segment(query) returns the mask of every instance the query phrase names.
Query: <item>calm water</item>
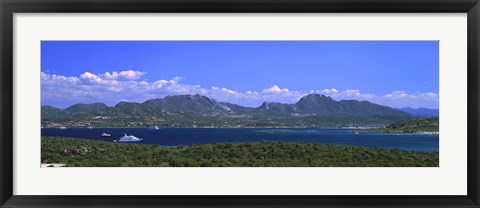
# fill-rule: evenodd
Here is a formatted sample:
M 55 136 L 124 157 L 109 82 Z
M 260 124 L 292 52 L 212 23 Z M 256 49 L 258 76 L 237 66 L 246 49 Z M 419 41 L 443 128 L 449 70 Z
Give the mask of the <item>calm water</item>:
M 437 152 L 439 148 L 439 135 L 433 135 L 405 134 L 383 133 L 372 133 L 360 132 L 357 134 L 352 131 L 341 129 L 327 129 L 311 128 L 291 129 L 293 132 L 261 132 L 267 129 L 249 128 L 236 129 L 214 128 L 164 128 L 157 130 L 151 130 L 143 128 L 94 128 L 90 129 L 84 128 L 56 129 L 44 128 L 42 131 L 42 136 L 56 136 L 73 137 L 109 141 L 117 140 L 126 133 L 144 139 L 135 143 L 156 144 L 171 146 L 225 142 L 258 141 L 266 140 L 273 141 L 288 141 L 307 142 L 325 144 L 333 144 L 363 146 L 386 148 L 395 148 L 407 150 Z M 102 138 L 100 135 L 104 132 L 112 135 L 112 137 Z

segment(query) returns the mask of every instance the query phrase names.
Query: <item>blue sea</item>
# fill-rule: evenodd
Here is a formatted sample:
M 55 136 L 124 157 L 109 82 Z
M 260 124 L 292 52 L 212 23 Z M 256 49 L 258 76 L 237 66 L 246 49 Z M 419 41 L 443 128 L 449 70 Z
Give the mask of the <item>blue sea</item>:
M 407 150 L 430 152 L 439 152 L 439 135 L 433 135 L 389 133 L 356 132 L 352 130 L 338 129 L 310 128 L 304 128 L 282 129 L 280 130 L 292 130 L 287 132 L 277 132 L 273 129 L 249 128 L 163 128 L 156 130 L 141 128 L 71 128 L 65 129 L 43 128 L 41 132 L 42 136 L 58 136 L 80 138 L 107 141 L 113 142 L 125 134 L 132 135 L 143 139 L 142 141 L 134 143 L 149 144 L 154 144 L 170 146 L 227 142 L 270 141 L 306 142 L 310 143 L 361 146 L 384 148 L 393 148 Z M 101 137 L 101 133 L 107 133 L 112 135 L 112 137 Z

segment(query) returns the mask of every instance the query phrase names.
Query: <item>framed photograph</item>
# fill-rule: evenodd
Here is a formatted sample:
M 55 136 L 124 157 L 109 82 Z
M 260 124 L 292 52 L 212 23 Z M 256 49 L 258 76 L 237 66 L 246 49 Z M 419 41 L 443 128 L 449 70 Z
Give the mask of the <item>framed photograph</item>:
M 385 1 L 355 0 L 325 1 L 321 0 L 303 1 L 276 0 L 236 1 L 187 0 L 183 1 L 151 0 L 138 2 L 126 0 L 65 1 L 61 0 L 17 1 L 1 0 L 1 124 L 0 207 L 174 207 L 360 207 L 364 206 L 401 207 L 479 207 L 479 133 L 478 128 L 479 100 L 479 0 Z

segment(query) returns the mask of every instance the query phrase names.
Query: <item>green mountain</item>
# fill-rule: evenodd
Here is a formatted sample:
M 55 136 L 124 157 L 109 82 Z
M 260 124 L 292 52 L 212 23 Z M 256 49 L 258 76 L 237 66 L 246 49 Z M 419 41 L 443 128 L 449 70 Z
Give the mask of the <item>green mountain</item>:
M 103 103 L 97 102 L 98 103 L 88 104 L 75 104 L 65 109 L 66 112 L 69 113 L 92 113 L 105 110 L 109 107 L 107 105 Z
M 42 126 L 50 127 L 55 126 L 81 126 L 86 124 L 107 127 L 140 127 L 152 125 L 175 127 L 207 126 L 220 127 L 288 127 L 323 126 L 370 125 L 389 124 L 399 120 L 411 117 L 410 114 L 388 107 L 364 101 L 348 100 L 336 101 L 324 95 L 312 94 L 304 96 L 296 104 L 288 104 L 273 102 L 265 102 L 257 108 L 245 107 L 239 105 L 223 102 L 218 102 L 214 99 L 198 95 L 185 95 L 167 96 L 163 98 L 148 100 L 142 103 L 130 102 L 121 102 L 111 108 L 102 103 L 84 104 L 75 104 L 63 110 L 49 106 L 42 106 Z

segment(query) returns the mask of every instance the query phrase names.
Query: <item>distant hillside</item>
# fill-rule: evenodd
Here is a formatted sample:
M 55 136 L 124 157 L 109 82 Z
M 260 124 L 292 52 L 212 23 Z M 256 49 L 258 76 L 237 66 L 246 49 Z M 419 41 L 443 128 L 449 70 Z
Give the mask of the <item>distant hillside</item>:
M 410 107 L 405 107 L 407 108 L 403 108 L 397 109 L 415 116 L 439 116 L 439 109 L 433 109 L 423 108 L 419 108 L 415 109 Z
M 111 108 L 102 103 L 86 104 L 76 104 L 64 109 L 60 109 L 49 106 L 42 106 L 42 125 L 48 126 L 57 125 L 82 125 L 82 123 L 92 123 L 98 126 L 131 126 L 158 125 L 162 126 L 171 125 L 180 127 L 191 126 L 255 127 L 323 126 L 387 124 L 403 118 L 411 117 L 410 114 L 388 107 L 364 101 L 348 100 L 336 101 L 324 95 L 312 94 L 304 96 L 296 104 L 289 104 L 270 102 L 265 102 L 257 108 L 245 107 L 239 105 L 223 102 L 219 102 L 214 99 L 198 95 L 178 95 L 148 100 L 142 103 L 128 102 L 121 102 Z
M 412 118 L 401 120 L 393 123 L 389 125 L 384 128 L 378 129 L 376 129 L 376 131 L 387 132 L 399 132 L 404 133 L 427 132 L 439 132 L 439 118 L 437 117 L 412 117 Z
M 65 112 L 72 113 L 90 113 L 104 110 L 108 108 L 108 107 L 106 104 L 97 102 L 98 103 L 88 104 L 75 104 L 65 109 Z
M 296 104 L 285 104 L 273 102 L 264 102 L 261 106 L 257 108 L 257 111 L 265 113 L 276 113 L 291 114 L 295 113 L 300 114 L 333 115 L 343 114 L 362 115 L 373 115 L 396 116 L 408 116 L 406 113 L 387 107 L 365 101 L 347 100 L 336 101 L 330 97 L 323 95 L 312 94 L 302 97 Z
M 216 100 L 197 94 L 195 95 L 185 95 L 167 96 L 162 99 L 155 99 L 144 101 L 143 105 L 156 108 L 165 109 L 182 112 L 207 113 L 223 113 L 234 112 L 224 104 L 218 103 Z
M 66 117 L 66 112 L 63 110 L 50 106 L 46 105 L 41 107 L 41 116 L 42 120 L 53 120 Z

